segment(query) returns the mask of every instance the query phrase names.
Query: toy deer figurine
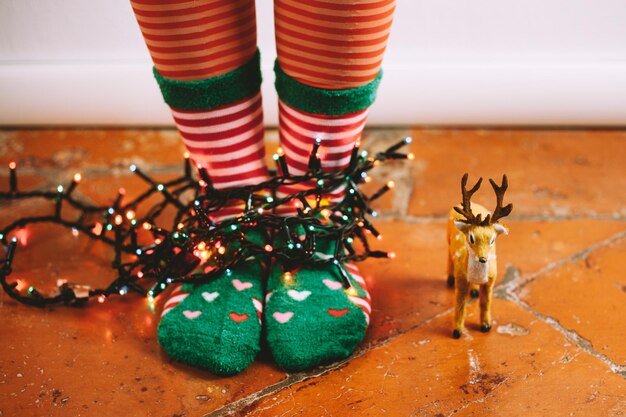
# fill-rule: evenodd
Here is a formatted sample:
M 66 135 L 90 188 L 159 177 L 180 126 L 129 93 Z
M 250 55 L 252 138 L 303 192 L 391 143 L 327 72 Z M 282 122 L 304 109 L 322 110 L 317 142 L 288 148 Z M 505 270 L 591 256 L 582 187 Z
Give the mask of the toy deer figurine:
M 512 210 L 512 204 L 503 207 L 503 197 L 509 183 L 505 174 L 500 187 L 491 179 L 489 180 L 495 192 L 497 201 L 495 210 L 492 214 L 479 204 L 471 203 L 471 197 L 479 188 L 482 182 L 481 177 L 471 190 L 466 189 L 468 174 L 463 175 L 461 184 L 462 194 L 462 204 L 453 208 L 450 213 L 448 224 L 448 241 L 449 245 L 448 268 L 448 285 L 455 286 L 456 304 L 454 319 L 453 338 L 460 338 L 464 326 L 467 298 L 470 289 L 474 292 L 475 288 L 479 286 L 481 331 L 486 332 L 491 329 L 491 307 L 492 291 L 497 275 L 496 252 L 495 239 L 500 234 L 508 234 L 508 229 L 498 222 L 502 218 L 508 216 Z

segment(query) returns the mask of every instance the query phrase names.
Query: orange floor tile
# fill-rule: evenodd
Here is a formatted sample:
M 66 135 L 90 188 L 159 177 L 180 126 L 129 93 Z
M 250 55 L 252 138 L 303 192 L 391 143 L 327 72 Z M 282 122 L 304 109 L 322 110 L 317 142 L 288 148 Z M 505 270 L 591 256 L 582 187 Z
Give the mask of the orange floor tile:
M 378 227 L 384 237 L 377 246 L 397 253 L 396 260 L 367 260 L 360 266 L 373 294 L 372 324 L 363 343 L 349 360 L 291 375 L 279 369 L 265 350 L 245 372 L 225 379 L 172 361 L 159 347 L 155 335 L 161 301 L 153 312 L 144 301 L 131 297 L 79 308 L 61 307 L 38 309 L 20 305 L 0 293 L 0 416 L 356 416 L 626 416 L 626 135 L 626 130 L 386 129 L 368 131 L 363 142 L 366 149 L 380 150 L 410 133 L 415 160 L 381 166 L 374 175 L 373 188 L 390 178 L 396 181 L 395 193 L 380 199 Z M 20 167 L 20 187 L 54 188 L 81 171 L 84 180 L 77 191 L 87 200 L 107 203 L 122 185 L 129 194 L 140 192 L 143 183 L 128 173 L 128 164 L 135 163 L 161 180 L 179 174 L 182 145 L 174 130 L 0 130 L 0 167 L 15 159 Z M 505 221 L 511 233 L 498 239 L 498 278 L 493 309 L 494 325 L 490 333 L 479 332 L 477 303 L 470 304 L 466 330 L 460 340 L 450 338 L 454 294 L 445 284 L 447 248 L 445 227 L 448 209 L 460 200 L 459 178 L 468 170 L 472 178 L 509 176 L 510 188 L 505 199 L 514 203 L 514 213 Z M 102 286 L 113 278 L 108 250 L 53 227 L 34 227 L 15 264 L 14 276 L 43 288 L 60 278 Z M 0 204 L 0 225 L 20 216 L 51 210 L 44 202 L 32 204 Z M 487 185 L 475 198 L 492 208 L 495 198 Z M 0 170 L 0 190 L 8 189 L 8 170 Z

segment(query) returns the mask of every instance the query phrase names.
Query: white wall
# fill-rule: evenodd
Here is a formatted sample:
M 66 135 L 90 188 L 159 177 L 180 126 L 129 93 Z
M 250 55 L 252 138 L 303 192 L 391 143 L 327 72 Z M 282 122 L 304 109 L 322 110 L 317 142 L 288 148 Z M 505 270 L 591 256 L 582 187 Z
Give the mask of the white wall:
M 398 10 L 385 62 L 385 74 L 378 100 L 371 113 L 370 124 L 597 125 L 626 125 L 626 0 L 398 0 Z M 9 125 L 171 125 L 171 119 L 151 75 L 149 58 L 127 0 L 0 0 L 0 124 Z M 270 0 L 257 0 L 258 24 L 264 74 L 264 101 L 268 125 L 276 122 L 276 101 L 271 70 L 274 53 L 272 8 Z

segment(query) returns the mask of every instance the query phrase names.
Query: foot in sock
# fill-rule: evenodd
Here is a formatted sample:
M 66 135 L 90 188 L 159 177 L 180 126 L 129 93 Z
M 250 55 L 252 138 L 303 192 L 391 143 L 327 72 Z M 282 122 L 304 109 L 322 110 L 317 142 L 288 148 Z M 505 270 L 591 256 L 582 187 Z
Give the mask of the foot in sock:
M 370 299 L 365 283 L 355 265 L 349 263 L 342 266 L 352 279 L 353 287 L 345 289 L 337 265 L 313 267 L 298 267 L 276 262 L 271 269 L 266 295 L 265 322 L 267 343 L 276 362 L 287 371 L 300 371 L 321 364 L 348 357 L 363 339 L 369 322 L 370 310 Z
M 262 296 L 262 277 L 264 273 L 261 262 L 255 258 L 249 258 L 221 276 L 213 282 L 198 285 L 192 284 L 185 284 L 176 288 L 165 304 L 158 330 L 159 343 L 170 356 L 182 362 L 209 370 L 218 375 L 232 375 L 242 371 L 252 362 L 260 349 L 259 342 L 261 334 Z

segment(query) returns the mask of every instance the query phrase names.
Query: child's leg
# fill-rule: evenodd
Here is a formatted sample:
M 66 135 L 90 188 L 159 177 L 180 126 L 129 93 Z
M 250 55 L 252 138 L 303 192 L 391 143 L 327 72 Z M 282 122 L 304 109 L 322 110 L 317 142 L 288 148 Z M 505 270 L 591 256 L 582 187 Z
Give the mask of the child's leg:
M 305 172 L 314 140 L 319 138 L 322 142 L 319 152 L 324 171 L 331 172 L 348 167 L 351 150 L 361 135 L 369 107 L 373 102 L 380 77 L 380 67 L 395 9 L 395 0 L 332 1 L 328 0 L 275 0 L 275 14 L 278 57 L 276 68 L 276 85 L 279 96 L 280 140 L 290 173 L 301 174 Z M 337 270 L 333 268 L 303 268 L 290 273 L 288 283 L 284 278 L 283 266 L 275 264 L 268 285 L 271 295 L 266 307 L 268 342 L 277 361 L 286 369 L 303 369 L 327 360 L 337 359 L 349 355 L 362 339 L 369 319 L 370 301 L 363 281 L 354 265 L 344 265 L 353 278 L 355 288 L 344 292 Z M 298 186 L 282 189 L 283 194 L 298 191 Z M 334 199 L 342 195 L 328 196 Z
M 227 1 L 205 0 L 130 0 L 155 67 L 155 74 L 165 100 L 171 108 L 177 127 L 192 158 L 197 164 L 206 168 L 216 189 L 256 183 L 267 178 L 267 169 L 264 162 L 263 123 L 260 90 L 260 76 L 256 38 L 256 28 L 254 0 L 231 0 Z
M 208 170 L 213 186 L 220 189 L 257 183 L 268 178 L 264 161 L 263 130 L 259 61 L 256 43 L 256 30 L 254 0 L 130 0 L 155 66 L 155 74 L 166 102 L 171 108 L 177 127 L 193 160 Z M 254 358 L 259 349 L 261 326 L 259 316 L 262 309 L 262 264 L 254 259 L 249 259 L 212 283 L 197 285 L 186 284 L 174 290 L 166 302 L 158 331 L 159 342 L 171 356 L 183 362 L 209 369 L 218 374 L 232 374 L 243 370 Z M 221 211 L 220 216 L 234 215 L 238 209 L 234 207 Z

